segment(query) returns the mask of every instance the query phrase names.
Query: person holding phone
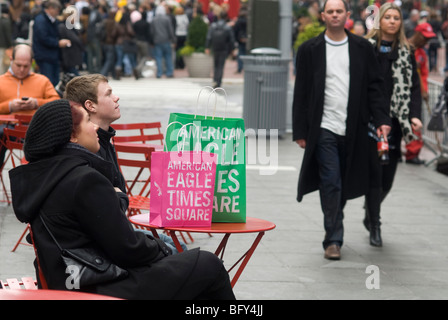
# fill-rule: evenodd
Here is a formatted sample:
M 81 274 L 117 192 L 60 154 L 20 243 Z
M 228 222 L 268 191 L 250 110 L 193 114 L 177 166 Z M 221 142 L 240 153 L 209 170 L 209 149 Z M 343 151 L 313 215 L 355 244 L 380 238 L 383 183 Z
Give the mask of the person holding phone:
M 31 47 L 25 44 L 21 44 L 14 47 L 10 67 L 7 72 L 0 76 L 0 86 L 2 89 L 0 92 L 0 114 L 12 114 L 16 113 L 29 114 L 33 114 L 38 107 L 46 103 L 60 98 L 58 94 L 48 78 L 40 74 L 37 74 L 31 71 L 33 57 L 33 53 Z
M 46 103 L 60 98 L 58 94 L 48 78 L 40 74 L 37 74 L 31 71 L 33 57 L 33 53 L 31 47 L 25 44 L 21 44 L 14 47 L 9 69 L 4 74 L 0 76 L 0 104 L 0 114 L 34 114 L 39 107 Z M 0 145 L 0 165 L 3 164 L 6 150 L 3 145 Z M 6 123 L 0 124 L 0 139 L 3 139 L 3 129 L 7 126 L 14 126 Z

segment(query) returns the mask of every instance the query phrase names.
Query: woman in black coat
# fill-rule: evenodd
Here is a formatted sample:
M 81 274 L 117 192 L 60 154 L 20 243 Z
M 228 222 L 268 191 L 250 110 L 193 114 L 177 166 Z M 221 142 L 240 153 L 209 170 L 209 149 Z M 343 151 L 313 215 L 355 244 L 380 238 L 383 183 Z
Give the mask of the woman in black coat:
M 83 61 L 83 57 L 84 47 L 80 37 L 79 32 L 76 28 L 75 21 L 76 21 L 74 12 L 70 11 L 72 9 L 66 9 L 63 16 L 65 19 L 63 22 L 58 24 L 58 29 L 59 35 L 61 39 L 68 39 L 71 41 L 71 45 L 63 48 L 61 48 L 61 64 L 63 73 L 72 73 L 78 76 L 79 74 L 79 66 L 81 66 Z
M 373 155 L 370 157 L 371 177 L 370 187 L 366 199 L 364 224 L 370 233 L 370 245 L 378 247 L 382 246 L 380 214 L 381 204 L 391 190 L 393 183 L 399 159 L 401 159 L 401 142 L 403 137 L 407 144 L 415 139 L 413 131 L 420 131 L 422 127 L 421 114 L 421 108 L 422 100 L 419 74 L 417 68 L 414 50 L 406 39 L 404 29 L 402 13 L 400 7 L 393 3 L 388 2 L 382 5 L 377 16 L 378 22 L 378 28 L 372 28 L 366 36 L 372 44 L 379 61 L 378 73 L 384 78 L 384 91 L 386 99 L 386 104 L 390 106 L 391 113 L 392 127 L 389 137 L 389 163 L 381 165 L 378 159 L 377 155 L 376 139 L 370 139 L 370 150 Z
M 95 154 L 99 148 L 97 132 L 98 127 L 90 121 L 87 112 L 80 106 L 70 106 L 68 100 L 56 100 L 45 105 L 38 109 L 31 122 L 25 139 L 24 152 L 29 164 L 10 170 L 11 189 L 15 214 L 20 221 L 30 223 L 41 268 L 49 289 L 67 290 L 73 287 L 61 256 L 61 252 L 42 223 L 41 217 L 63 249 L 94 248 L 100 251 L 115 264 L 128 271 L 128 276 L 123 279 L 81 288 L 79 290 L 128 299 L 235 299 L 228 275 L 221 261 L 212 253 L 195 249 L 179 254 L 173 255 L 163 242 L 134 230 L 120 207 L 120 197 L 127 196 L 112 186 L 113 170 L 110 163 Z

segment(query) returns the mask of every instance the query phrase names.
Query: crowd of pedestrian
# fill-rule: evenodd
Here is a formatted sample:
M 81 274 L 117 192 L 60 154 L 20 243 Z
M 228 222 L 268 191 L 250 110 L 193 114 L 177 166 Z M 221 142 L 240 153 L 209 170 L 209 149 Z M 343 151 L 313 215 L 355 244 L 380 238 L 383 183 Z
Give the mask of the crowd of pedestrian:
M 185 0 L 173 5 L 166 2 L 149 0 L 137 2 L 127 1 L 89 0 L 36 0 L 23 2 L 23 6 L 19 10 L 6 2 L 2 4 L 1 24 L 0 55 L 6 57 L 2 64 L 2 74 L 9 66 L 8 56 L 4 51 L 18 43 L 32 44 L 36 65 L 33 66 L 36 71 L 47 76 L 55 87 L 61 81 L 60 75 L 78 76 L 81 70 L 88 73 L 100 73 L 118 80 L 122 77 L 134 77 L 138 79 L 142 77 L 145 64 L 148 60 L 155 60 L 157 67 L 156 77 L 173 77 L 174 68 L 184 69 L 185 65 L 182 56 L 177 53 L 186 43 L 190 20 L 198 13 L 203 14 L 204 21 L 210 26 L 217 21 L 220 15 L 228 10 L 228 6 L 211 3 L 209 12 L 202 12 L 201 2 Z M 244 54 L 246 33 L 245 14 L 231 20 L 225 21 L 237 41 L 231 46 L 239 46 L 240 53 Z M 242 64 L 240 63 L 237 71 L 242 72 Z

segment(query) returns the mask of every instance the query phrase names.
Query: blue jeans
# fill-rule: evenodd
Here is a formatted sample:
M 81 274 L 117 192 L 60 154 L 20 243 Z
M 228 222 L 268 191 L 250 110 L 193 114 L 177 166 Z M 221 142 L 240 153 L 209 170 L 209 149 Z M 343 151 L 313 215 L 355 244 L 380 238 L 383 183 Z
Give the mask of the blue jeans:
M 123 65 L 123 49 L 122 45 L 115 45 L 116 60 L 115 61 L 115 68 L 117 68 L 121 70 Z
M 166 71 L 166 75 L 169 77 L 173 77 L 173 67 L 172 50 L 170 42 L 165 42 L 167 43 L 163 43 L 154 45 L 154 57 L 156 61 L 157 69 L 157 77 L 160 78 L 163 74 L 164 67 L 163 62 L 165 62 Z
M 123 57 L 124 73 L 125 75 L 129 75 L 128 76 L 133 74 L 133 71 L 136 66 L 136 54 L 134 53 L 124 53 Z
M 99 73 L 102 65 L 102 47 L 99 41 L 90 41 L 87 45 L 86 49 L 87 55 L 87 64 L 88 72 L 91 73 Z
M 243 70 L 243 62 L 241 58 L 241 56 L 247 55 L 246 54 L 246 43 L 239 43 L 238 46 L 238 50 L 237 67 L 237 71 L 240 72 Z
M 324 216 L 325 237 L 323 243 L 323 247 L 325 248 L 332 244 L 336 244 L 341 247 L 343 243 L 343 210 L 346 201 L 343 199 L 342 188 L 343 185 L 342 180 L 344 176 L 346 151 L 345 150 L 345 137 L 337 135 L 330 131 L 322 128 L 321 129 L 316 149 L 316 155 L 319 171 L 319 189 L 321 206 Z
M 107 76 L 110 72 L 114 77 L 115 75 L 114 67 L 115 65 L 115 50 L 114 45 L 108 44 L 103 44 L 104 54 L 104 62 L 100 73 L 105 76 Z
M 55 63 L 46 62 L 42 61 L 36 61 L 36 62 L 39 67 L 40 73 L 48 78 L 53 85 L 54 86 L 55 86 L 59 83 L 60 75 L 59 60 Z

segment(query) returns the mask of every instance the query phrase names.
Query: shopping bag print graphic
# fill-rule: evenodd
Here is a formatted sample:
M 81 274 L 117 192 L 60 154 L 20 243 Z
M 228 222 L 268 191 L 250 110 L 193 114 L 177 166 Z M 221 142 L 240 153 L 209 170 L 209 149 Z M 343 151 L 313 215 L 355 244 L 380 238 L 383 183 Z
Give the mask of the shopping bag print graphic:
M 153 152 L 151 158 L 151 190 L 150 213 L 150 224 L 162 227 L 210 227 L 212 219 L 214 190 L 215 186 L 216 164 L 216 155 L 210 152 L 198 151 L 188 151 L 180 150 L 178 151 L 165 151 Z

